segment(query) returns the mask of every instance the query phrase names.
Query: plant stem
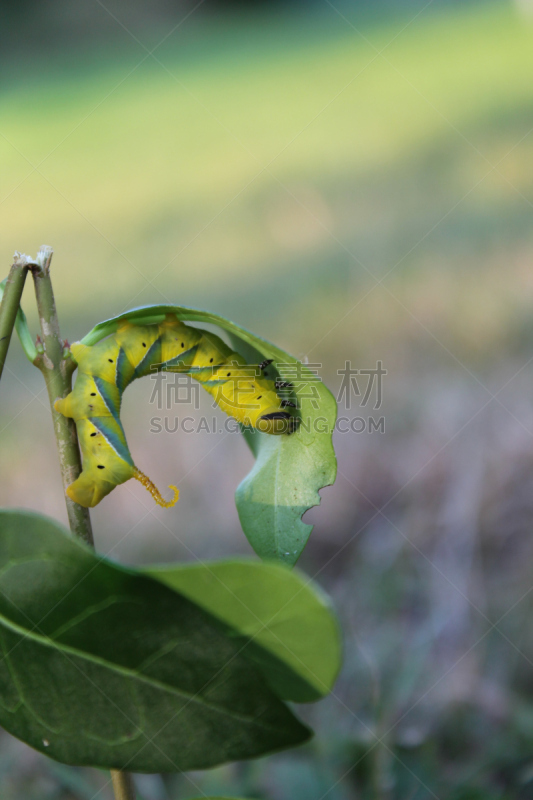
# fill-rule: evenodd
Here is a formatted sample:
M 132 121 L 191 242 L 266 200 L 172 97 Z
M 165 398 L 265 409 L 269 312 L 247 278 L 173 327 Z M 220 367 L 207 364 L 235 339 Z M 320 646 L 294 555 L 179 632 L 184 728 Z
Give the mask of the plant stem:
M 44 376 L 50 401 L 64 489 L 77 478 L 81 471 L 81 461 L 75 424 L 73 420 L 65 417 L 54 409 L 54 403 L 57 398 L 66 396 L 72 389 L 72 375 L 76 366 L 70 355 L 67 343 L 61 340 L 59 326 L 50 274 L 50 264 L 53 252 L 49 246 L 41 246 L 35 261 L 30 266 L 33 276 L 44 349 L 34 361 Z M 94 543 L 89 510 L 72 501 L 65 495 L 70 528 L 73 534 L 92 546 Z M 135 800 L 136 796 L 132 777 L 129 773 L 116 770 L 111 770 L 115 800 Z
M 13 264 L 6 282 L 5 288 L 0 308 L 0 378 L 2 374 L 17 314 L 20 305 L 20 301 L 24 287 L 30 261 L 27 256 L 21 256 L 16 252 Z
M 81 460 L 74 420 L 65 417 L 54 409 L 54 403 L 57 398 L 63 398 L 71 391 L 72 385 L 71 380 L 75 365 L 61 339 L 50 275 L 50 263 L 53 252 L 51 248 L 43 246 L 37 255 L 36 262 L 31 265 L 34 280 L 38 311 L 44 348 L 44 352 L 38 355 L 34 362 L 44 376 L 51 406 L 55 434 L 58 447 L 60 467 L 64 489 L 76 479 L 81 471 Z M 69 523 L 72 533 L 91 545 L 94 544 L 89 511 L 65 496 Z
M 111 773 L 113 787 L 115 796 L 115 800 L 135 800 L 135 789 L 132 777 L 129 773 L 116 770 L 112 770 Z

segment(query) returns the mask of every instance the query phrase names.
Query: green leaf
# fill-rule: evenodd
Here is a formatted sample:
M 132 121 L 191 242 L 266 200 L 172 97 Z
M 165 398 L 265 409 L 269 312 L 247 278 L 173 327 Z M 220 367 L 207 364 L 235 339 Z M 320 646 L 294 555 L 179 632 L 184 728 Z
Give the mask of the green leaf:
M 240 560 L 148 568 L 149 574 L 187 597 L 228 625 L 231 635 L 240 639 L 245 647 L 243 652 L 256 663 L 267 679 L 272 689 L 283 699 L 298 702 L 307 702 L 319 699 L 331 691 L 340 667 L 341 655 L 339 626 L 328 599 L 319 588 L 301 574 L 280 565 L 244 559 Z
M 271 371 L 278 365 L 287 365 L 279 371 L 283 378 L 291 371 L 298 372 L 294 394 L 298 401 L 302 423 L 298 431 L 290 436 L 275 436 L 245 430 L 245 437 L 256 458 L 256 465 L 236 490 L 236 503 L 242 527 L 256 553 L 263 559 L 275 559 L 292 566 L 296 563 L 312 531 L 312 526 L 302 522 L 302 515 L 310 508 L 320 503 L 319 489 L 332 484 L 336 476 L 336 462 L 332 441 L 337 410 L 335 398 L 309 368 L 281 349 L 218 315 L 179 306 L 160 305 L 137 308 L 99 324 L 81 341 L 86 344 L 93 344 L 116 330 L 119 321 L 125 319 L 138 324 L 161 321 L 165 314 L 175 314 L 180 320 L 214 324 L 229 333 L 234 347 L 253 363 L 267 359 L 274 359 Z
M 26 512 L 0 511 L 0 650 L 0 722 L 8 731 L 40 751 L 64 763 L 151 772 L 203 769 L 228 761 L 258 756 L 307 741 L 310 733 L 268 687 L 263 678 L 223 629 L 219 621 L 194 603 L 150 577 L 108 562 L 46 518 Z

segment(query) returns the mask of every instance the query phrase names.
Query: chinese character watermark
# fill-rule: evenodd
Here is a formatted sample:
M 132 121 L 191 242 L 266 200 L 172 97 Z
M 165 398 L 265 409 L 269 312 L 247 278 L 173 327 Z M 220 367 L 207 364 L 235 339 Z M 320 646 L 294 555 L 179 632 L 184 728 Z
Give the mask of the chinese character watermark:
M 154 372 L 149 376 L 153 381 L 153 385 L 150 400 L 150 404 L 155 404 L 158 410 L 169 410 L 173 405 L 180 404 L 192 405 L 195 410 L 199 410 L 200 406 L 200 386 L 197 382 L 193 381 L 190 375 L 176 372 Z
M 383 377 L 387 374 L 387 370 L 383 368 L 382 360 L 377 362 L 376 368 L 372 369 L 353 369 L 350 361 L 346 361 L 343 369 L 337 370 L 337 375 L 342 376 L 342 380 L 337 397 L 337 401 L 339 405 L 344 401 L 344 407 L 349 411 L 352 407 L 352 394 L 357 398 L 361 397 L 361 391 L 357 380 L 357 376 L 368 377 L 362 399 L 358 405 L 362 407 L 366 407 L 373 392 L 375 391 L 375 401 L 373 409 L 377 410 L 381 407 L 383 400 Z
M 240 432 L 241 427 L 235 418 L 242 419 L 239 410 L 253 411 L 260 407 L 261 395 L 257 381 L 268 381 L 284 407 L 293 407 L 298 418 L 298 427 L 301 431 L 328 432 L 331 428 L 339 433 L 385 433 L 385 418 L 374 416 L 340 416 L 333 427 L 326 417 L 320 415 L 321 400 L 323 396 L 322 379 L 318 374 L 323 364 L 294 362 L 280 363 L 268 360 L 258 365 L 250 365 L 234 362 L 222 365 L 210 365 L 195 367 L 179 365 L 171 370 L 161 370 L 161 365 L 155 366 L 151 375 L 153 382 L 150 403 L 155 405 L 158 411 L 169 410 L 178 405 L 187 405 L 197 411 L 201 408 L 201 387 L 205 388 L 213 398 L 212 407 L 223 409 L 230 417 L 222 423 L 214 416 L 210 419 L 203 417 L 197 422 L 194 417 L 176 416 L 156 416 L 151 419 L 151 432 L 216 433 Z M 337 403 L 348 411 L 356 408 L 377 410 L 382 407 L 384 377 L 388 374 L 380 359 L 372 369 L 355 368 L 349 360 L 336 373 L 341 378 L 337 393 Z

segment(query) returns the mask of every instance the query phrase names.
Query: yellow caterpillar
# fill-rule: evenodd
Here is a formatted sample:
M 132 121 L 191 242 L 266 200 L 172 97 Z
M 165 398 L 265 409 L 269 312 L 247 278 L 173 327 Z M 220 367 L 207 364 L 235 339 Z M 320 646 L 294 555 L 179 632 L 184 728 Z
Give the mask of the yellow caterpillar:
M 86 507 L 95 506 L 118 485 L 132 478 L 140 479 L 160 506 L 171 507 L 178 500 L 178 491 L 173 485 L 174 499 L 168 502 L 164 500 L 155 486 L 135 465 L 130 454 L 120 418 L 121 401 L 124 390 L 135 379 L 162 370 L 188 373 L 197 380 L 215 399 L 221 409 L 240 423 L 268 434 L 289 434 L 296 430 L 299 420 L 294 411 L 295 404 L 279 397 L 276 390 L 291 385 L 268 379 L 262 374 L 271 361 L 255 366 L 248 365 L 241 355 L 233 351 L 216 335 L 184 324 L 173 314 L 167 314 L 160 324 L 137 325 L 125 320 L 120 322 L 115 333 L 93 345 L 73 343 L 71 352 L 78 365 L 78 373 L 73 391 L 66 398 L 56 400 L 55 407 L 62 414 L 75 420 L 83 459 L 83 471 L 67 489 L 68 497 Z

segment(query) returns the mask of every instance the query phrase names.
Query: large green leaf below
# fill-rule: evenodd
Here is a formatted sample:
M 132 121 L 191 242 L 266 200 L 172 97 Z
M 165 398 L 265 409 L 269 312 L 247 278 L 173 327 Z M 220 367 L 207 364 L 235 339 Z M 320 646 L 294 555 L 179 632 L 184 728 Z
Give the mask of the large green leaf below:
M 229 634 L 243 643 L 243 652 L 257 664 L 273 689 L 282 699 L 303 702 L 315 701 L 331 691 L 340 666 L 340 636 L 338 624 L 327 597 L 304 576 L 281 565 L 244 559 L 238 560 L 149 568 L 149 574 L 181 593 L 228 625 Z
M 0 511 L 0 723 L 11 733 L 51 757 L 65 763 L 152 772 L 200 769 L 297 745 L 309 738 L 310 733 L 276 696 L 217 619 L 189 599 L 148 576 L 106 561 L 50 520 L 28 512 Z
M 301 424 L 299 430 L 290 436 L 273 436 L 249 430 L 245 432 L 247 441 L 256 458 L 256 465 L 236 490 L 236 504 L 243 530 L 257 554 L 262 558 L 279 560 L 291 566 L 295 564 L 309 537 L 313 526 L 302 522 L 302 515 L 310 508 L 320 503 L 319 490 L 335 481 L 336 463 L 332 440 L 337 410 L 335 398 L 311 370 L 295 358 L 274 345 L 216 314 L 173 305 L 159 305 L 136 308 L 99 324 L 82 340 L 86 344 L 93 344 L 113 332 L 121 320 L 125 319 L 142 324 L 154 323 L 162 320 L 165 314 L 175 314 L 180 320 L 214 324 L 229 334 L 234 347 L 252 363 L 272 358 L 271 374 L 287 378 L 294 383 L 294 395 L 300 409 Z

